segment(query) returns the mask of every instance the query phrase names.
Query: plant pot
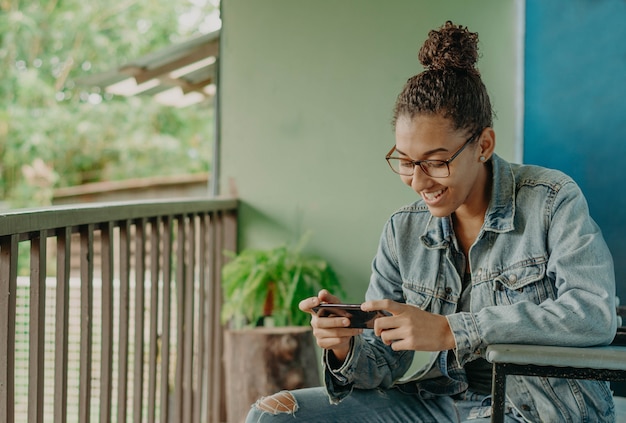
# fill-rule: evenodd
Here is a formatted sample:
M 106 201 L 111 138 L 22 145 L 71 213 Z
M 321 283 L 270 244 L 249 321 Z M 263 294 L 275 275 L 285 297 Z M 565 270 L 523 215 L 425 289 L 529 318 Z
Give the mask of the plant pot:
M 289 390 L 320 385 L 319 364 L 311 328 L 298 326 L 267 328 L 263 327 L 235 330 L 226 330 L 224 334 L 224 354 L 227 420 L 231 423 L 242 423 L 250 408 L 260 397 L 270 395 L 282 390 Z

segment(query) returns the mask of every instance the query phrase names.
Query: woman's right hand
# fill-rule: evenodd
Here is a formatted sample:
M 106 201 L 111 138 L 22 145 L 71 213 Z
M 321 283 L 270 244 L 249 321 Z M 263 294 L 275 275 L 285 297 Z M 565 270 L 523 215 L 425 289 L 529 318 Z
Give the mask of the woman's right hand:
M 324 349 L 331 350 L 338 361 L 343 362 L 347 356 L 350 350 L 350 342 L 352 337 L 361 333 L 363 329 L 347 328 L 350 324 L 350 319 L 343 317 L 318 317 L 312 309 L 322 303 L 340 303 L 339 299 L 324 289 L 318 293 L 318 296 L 305 299 L 299 303 L 299 307 L 303 312 L 307 312 L 312 315 L 311 324 L 318 346 Z

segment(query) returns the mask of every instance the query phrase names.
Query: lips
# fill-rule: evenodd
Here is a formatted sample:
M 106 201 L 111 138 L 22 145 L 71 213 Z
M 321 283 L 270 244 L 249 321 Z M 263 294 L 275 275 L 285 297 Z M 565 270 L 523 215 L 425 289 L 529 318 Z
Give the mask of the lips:
M 436 202 L 446 190 L 446 188 L 435 191 L 429 192 L 424 192 L 424 190 L 421 194 L 425 201 L 429 203 Z

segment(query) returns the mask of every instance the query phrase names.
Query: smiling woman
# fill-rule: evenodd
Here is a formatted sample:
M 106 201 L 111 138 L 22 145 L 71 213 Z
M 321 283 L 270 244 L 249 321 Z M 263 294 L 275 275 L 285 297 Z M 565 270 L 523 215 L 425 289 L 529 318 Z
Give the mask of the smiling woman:
M 571 178 L 557 170 L 509 163 L 494 153 L 495 141 L 490 100 L 476 65 L 478 54 L 478 34 L 450 21 L 430 32 L 418 56 L 425 70 L 409 79 L 397 99 L 394 111 L 395 147 L 385 156 L 391 167 L 419 198 L 391 215 L 384 227 L 373 262 L 369 286 L 361 310 L 368 312 L 385 309 L 390 314 L 375 319 L 373 330 L 352 328 L 344 317 L 321 317 L 313 311 L 322 303 L 341 303 L 339 298 L 326 291 L 300 301 L 300 309 L 311 314 L 311 325 L 318 344 L 323 349 L 324 387 L 283 392 L 260 400 L 249 414 L 247 422 L 327 421 L 366 422 L 410 421 L 415 422 L 489 422 L 492 366 L 484 359 L 487 345 L 501 343 L 582 346 L 610 343 L 616 333 L 615 288 L 612 258 L 597 226 L 591 217 L 583 194 Z M 507 392 L 510 403 L 504 421 L 578 421 L 582 413 L 592 422 L 614 421 L 614 406 L 608 382 L 516 377 Z M 411 368 L 416 351 L 429 352 L 429 361 L 421 368 Z

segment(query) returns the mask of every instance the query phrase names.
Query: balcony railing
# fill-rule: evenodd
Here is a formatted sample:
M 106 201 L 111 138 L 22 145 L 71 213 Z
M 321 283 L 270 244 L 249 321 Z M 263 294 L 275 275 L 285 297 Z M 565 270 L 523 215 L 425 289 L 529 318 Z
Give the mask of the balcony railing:
M 226 420 L 222 360 L 222 329 L 219 318 L 221 301 L 220 276 L 224 250 L 236 250 L 237 201 L 230 199 L 100 203 L 0 213 L 0 422 L 134 422 L 220 422 Z

